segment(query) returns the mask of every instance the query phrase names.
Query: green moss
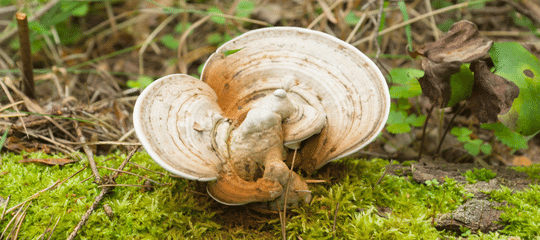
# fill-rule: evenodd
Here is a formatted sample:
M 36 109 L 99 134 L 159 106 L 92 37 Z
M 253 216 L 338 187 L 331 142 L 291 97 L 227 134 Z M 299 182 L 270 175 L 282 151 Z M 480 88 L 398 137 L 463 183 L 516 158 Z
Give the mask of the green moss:
M 435 215 L 452 211 L 467 198 L 467 193 L 453 179 L 446 179 L 443 184 L 433 180 L 428 184 L 418 184 L 405 178 L 387 175 L 380 184 L 376 184 L 389 161 L 379 159 L 370 161 L 350 159 L 344 159 L 327 165 L 309 178 L 328 180 L 323 184 L 309 184 L 315 198 L 309 205 L 289 210 L 287 228 L 288 239 L 332 239 L 334 234 L 339 239 L 416 239 L 420 236 L 425 239 L 454 238 L 453 233 L 437 231 L 432 222 Z M 241 222 L 231 224 L 233 214 L 246 215 L 250 212 L 244 207 L 226 207 L 197 192 L 204 192 L 204 185 L 197 182 L 163 176 L 128 164 L 125 170 L 145 176 L 168 185 L 156 186 L 152 192 L 134 187 L 117 187 L 105 197 L 79 233 L 78 239 L 259 239 L 280 238 L 281 227 L 278 215 L 255 216 L 251 223 Z M 91 175 L 91 171 L 86 169 L 55 189 L 47 191 L 32 201 L 19 234 L 20 239 L 32 239 L 44 232 L 53 216 L 52 225 L 59 216 L 60 220 L 52 238 L 66 239 L 101 190 L 91 180 L 80 182 Z M 62 167 L 31 163 L 16 163 L 23 157 L 12 154 L 2 155 L 1 172 L 9 172 L 0 176 L 0 195 L 4 198 L 11 194 L 10 207 L 25 200 L 33 194 L 49 186 L 58 180 L 64 179 L 82 168 L 87 160 Z M 517 211 L 510 209 L 505 217 L 511 224 L 503 234 L 514 234 L 518 229 L 537 230 L 526 218 L 539 218 L 538 206 L 538 187 L 534 187 L 530 192 L 525 191 L 515 199 L 506 192 L 496 195 L 527 211 L 520 219 Z M 134 163 L 159 172 L 165 171 L 152 161 L 146 153 L 138 153 L 131 159 Z M 116 168 L 126 156 L 110 156 L 96 158 L 98 165 Z M 118 177 L 117 183 L 142 185 L 144 180 L 132 175 L 123 174 Z M 500 239 L 501 233 L 472 235 L 481 239 Z M 102 207 L 104 203 L 110 205 L 115 214 L 112 218 L 107 217 Z M 46 158 L 51 157 L 38 153 L 31 153 L 29 158 Z M 11 212 L 0 224 L 1 231 L 12 216 Z M 333 229 L 335 209 L 339 202 L 335 233 Z M 111 174 L 109 170 L 99 169 L 101 176 Z
M 524 172 L 528 174 L 531 179 L 537 183 L 539 180 L 540 182 L 540 164 L 533 164 L 530 166 L 521 166 L 511 167 L 515 170 L 520 172 Z
M 501 190 L 493 191 L 490 194 L 493 200 L 500 202 L 503 201 L 508 201 L 507 205 L 501 208 L 505 213 L 501 214 L 501 219 L 509 224 L 500 232 L 502 233 L 520 237 L 524 239 L 538 239 L 538 235 L 540 231 L 540 185 L 532 184 L 527 189 L 518 192 L 514 192 L 510 189 L 503 186 Z
M 497 174 L 488 169 L 483 168 L 479 169 L 474 168 L 473 171 L 469 170 L 461 175 L 465 176 L 467 181 L 472 184 L 476 183 L 478 181 L 486 181 L 486 182 L 496 177 Z

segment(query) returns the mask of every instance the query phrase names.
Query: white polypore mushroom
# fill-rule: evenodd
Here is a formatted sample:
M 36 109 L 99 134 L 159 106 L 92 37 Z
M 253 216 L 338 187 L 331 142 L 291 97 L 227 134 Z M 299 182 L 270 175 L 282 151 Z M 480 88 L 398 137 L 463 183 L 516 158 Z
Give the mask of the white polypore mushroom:
M 289 180 L 290 172 L 284 160 L 292 157 L 292 151 L 285 148 L 297 149 L 299 165 L 309 172 L 319 168 L 330 161 L 353 153 L 372 141 L 382 129 L 387 119 L 390 105 L 389 93 L 384 77 L 372 61 L 355 48 L 336 38 L 316 31 L 290 27 L 277 27 L 255 30 L 242 35 L 224 44 L 209 58 L 203 70 L 201 81 L 186 75 L 170 75 L 157 80 L 143 91 L 134 108 L 134 124 L 139 139 L 152 158 L 168 171 L 189 179 L 211 181 L 208 185 L 208 193 L 219 202 L 233 205 L 259 201 L 273 201 L 283 203 L 286 184 L 291 186 L 289 203 L 293 205 L 311 199 L 306 185 L 295 172 Z M 223 53 L 230 50 L 240 50 L 227 56 Z

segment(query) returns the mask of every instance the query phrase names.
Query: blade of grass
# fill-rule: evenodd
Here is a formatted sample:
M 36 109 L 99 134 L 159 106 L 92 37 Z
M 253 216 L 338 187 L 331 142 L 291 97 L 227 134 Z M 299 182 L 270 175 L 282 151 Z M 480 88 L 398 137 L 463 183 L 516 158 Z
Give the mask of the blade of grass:
M 37 113 L 33 112 L 20 111 L 19 109 L 20 114 L 21 113 L 32 115 L 44 116 L 54 118 L 58 118 L 68 120 L 74 120 L 76 121 L 88 123 L 92 124 L 96 124 L 97 123 L 87 120 L 79 119 L 67 117 L 53 115 Z M 15 111 L 10 109 L 6 109 L 6 111 L 11 112 L 15 112 Z
M 0 140 L 0 151 L 1 151 L 4 144 L 7 138 L 8 133 L 11 127 L 11 125 L 7 125 L 7 128 L 5 130 L 4 134 L 3 134 L 1 139 Z
M 406 25 L 405 26 L 405 32 L 407 39 L 408 47 L 409 51 L 413 52 L 412 47 L 412 33 L 411 26 L 412 25 L 408 24 Z M 399 1 L 398 4 L 397 4 L 402 14 L 403 18 L 403 19 L 405 22 L 409 20 L 409 17 L 406 6 L 404 2 L 405 1 Z

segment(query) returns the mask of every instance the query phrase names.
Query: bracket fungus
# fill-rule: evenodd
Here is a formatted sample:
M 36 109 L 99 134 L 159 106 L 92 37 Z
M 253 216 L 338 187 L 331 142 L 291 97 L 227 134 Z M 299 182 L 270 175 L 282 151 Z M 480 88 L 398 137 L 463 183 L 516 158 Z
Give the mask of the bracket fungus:
M 352 154 L 376 138 L 385 125 L 390 107 L 390 97 L 384 77 L 374 63 L 357 49 L 339 39 L 317 31 L 291 27 L 273 27 L 248 32 L 222 45 L 208 60 L 203 70 L 200 80 L 187 75 L 176 74 L 163 77 L 155 81 L 144 90 L 135 104 L 133 118 L 137 135 L 147 152 L 157 163 L 170 172 L 191 180 L 208 181 L 207 191 L 216 201 L 230 205 L 270 201 L 275 204 L 283 204 L 287 194 L 287 204 L 292 205 L 310 201 L 311 195 L 306 184 L 297 173 L 290 171 L 287 164 L 296 150 L 296 164 L 309 173 L 321 167 L 330 161 Z

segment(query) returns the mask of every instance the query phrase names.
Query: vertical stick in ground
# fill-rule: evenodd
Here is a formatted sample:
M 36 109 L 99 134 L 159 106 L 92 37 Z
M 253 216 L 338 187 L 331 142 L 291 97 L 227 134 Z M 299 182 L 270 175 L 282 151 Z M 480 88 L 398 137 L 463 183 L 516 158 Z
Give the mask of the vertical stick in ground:
M 16 13 L 17 22 L 18 26 L 18 31 L 20 46 L 20 52 L 22 61 L 23 83 L 23 93 L 30 98 L 35 99 L 35 91 L 33 75 L 33 69 L 31 51 L 29 36 L 29 30 L 28 26 L 27 15 L 23 13 Z

